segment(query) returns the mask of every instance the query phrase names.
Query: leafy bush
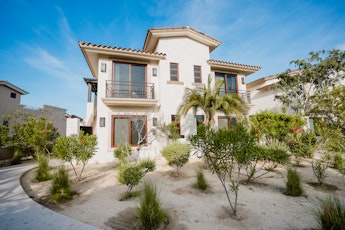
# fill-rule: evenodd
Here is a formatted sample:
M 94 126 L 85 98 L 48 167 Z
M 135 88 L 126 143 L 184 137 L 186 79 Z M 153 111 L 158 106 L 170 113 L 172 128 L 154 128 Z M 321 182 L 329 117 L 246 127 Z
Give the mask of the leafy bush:
M 330 196 L 323 200 L 320 199 L 318 203 L 318 207 L 314 210 L 314 215 L 316 220 L 318 224 L 319 229 L 323 229 L 326 230 L 331 229 L 335 229 L 344 230 L 345 228 L 345 206 L 344 202 L 340 202 L 340 201 L 337 197 L 333 196 Z
M 313 172 L 317 179 L 319 184 L 322 185 L 327 177 L 326 170 L 328 167 L 328 163 L 325 163 L 320 160 L 315 160 L 313 161 L 312 162 L 312 166 Z
M 203 170 L 201 169 L 200 169 L 196 171 L 197 181 L 195 185 L 199 190 L 206 190 L 208 186 L 208 184 L 204 176 Z
M 336 153 L 334 156 L 333 162 L 333 166 L 335 169 L 342 170 L 344 169 L 344 161 L 342 157 L 341 153 Z
M 189 159 L 190 155 L 190 148 L 188 144 L 187 144 L 175 142 L 169 144 L 165 147 L 162 149 L 162 153 L 163 157 L 165 157 L 169 164 L 170 165 L 175 165 L 176 167 L 176 175 L 179 176 L 180 171 L 181 167 L 187 163 Z
M 68 173 L 63 167 L 60 167 L 58 172 L 54 175 L 51 188 L 50 187 L 51 198 L 56 201 L 60 201 L 65 200 L 70 198 L 71 194 L 71 188 Z
M 53 147 L 53 154 L 59 158 L 65 161 L 70 163 L 78 180 L 80 181 L 83 172 L 86 165 L 90 159 L 94 156 L 96 148 L 97 142 L 97 137 L 93 135 L 90 135 L 81 131 L 79 135 L 80 136 L 74 135 L 68 137 L 64 136 L 59 136 L 56 141 Z M 72 160 L 82 161 L 82 168 L 78 173 Z
M 153 184 L 149 182 L 145 182 L 143 187 L 143 191 L 141 196 L 140 199 L 140 206 L 137 210 L 138 215 L 140 221 L 144 228 L 149 230 L 158 229 L 162 224 L 167 217 L 167 215 L 163 209 L 161 207 L 160 200 L 159 202 L 157 191 L 157 187 Z
M 119 159 L 121 163 L 125 162 L 127 157 L 131 155 L 132 153 L 132 151 L 131 146 L 130 146 L 127 144 L 120 144 L 114 151 L 114 157 Z
M 300 175 L 299 174 L 296 169 L 289 168 L 288 170 L 286 188 L 286 194 L 292 196 L 300 196 L 304 193 L 303 192 Z
M 143 177 L 144 177 L 146 173 L 153 171 L 154 171 L 156 166 L 154 161 L 149 160 L 145 160 L 134 164 L 129 164 L 121 165 L 118 178 L 119 182 L 127 185 L 128 187 L 127 192 L 119 199 L 123 200 L 125 199 L 124 197 L 132 196 L 130 194 L 134 186 L 138 185 Z
M 51 179 L 51 176 L 49 172 L 50 169 L 48 163 L 46 156 L 45 156 L 42 154 L 41 153 L 38 157 L 38 167 L 36 171 L 35 178 L 38 181 L 46 181 Z
M 300 128 L 304 125 L 304 121 L 301 116 L 298 116 L 289 114 L 270 111 L 263 111 L 253 115 L 250 119 L 252 123 L 252 127 L 255 131 L 258 137 L 264 138 L 269 143 L 276 140 L 283 141 L 285 137 L 289 132 L 291 128 L 295 127 Z

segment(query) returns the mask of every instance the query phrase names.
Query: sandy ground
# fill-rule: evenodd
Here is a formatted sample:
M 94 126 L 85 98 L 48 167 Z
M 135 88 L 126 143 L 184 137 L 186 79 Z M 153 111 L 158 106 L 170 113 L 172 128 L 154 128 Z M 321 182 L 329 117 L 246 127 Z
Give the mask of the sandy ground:
M 216 175 L 212 175 L 208 170 L 203 170 L 210 187 L 205 191 L 200 191 L 194 187 L 196 180 L 196 171 L 202 164 L 200 160 L 196 158 L 191 160 L 188 164 L 181 169 L 181 175 L 177 178 L 173 176 L 174 168 L 169 166 L 164 159 L 157 159 L 157 170 L 146 175 L 143 180 L 150 180 L 156 183 L 159 193 L 162 206 L 167 212 L 169 217 L 169 223 L 162 229 L 306 229 L 314 229 L 316 225 L 313 214 L 317 198 L 321 198 L 331 194 L 335 194 L 345 199 L 345 177 L 333 169 L 328 169 L 327 183 L 337 187 L 335 191 L 327 191 L 311 185 L 317 181 L 308 162 L 303 162 L 304 167 L 297 168 L 302 177 L 305 194 L 300 197 L 292 197 L 284 194 L 286 179 L 286 168 L 278 168 L 275 172 L 271 172 L 249 184 L 240 184 L 237 218 L 233 217 L 223 189 Z M 102 229 L 137 229 L 138 220 L 136 216 L 136 209 L 139 205 L 139 198 L 134 198 L 124 201 L 118 201 L 121 195 L 128 187 L 117 182 L 117 170 L 114 163 L 110 164 L 99 164 L 87 165 L 83 175 L 84 180 L 78 183 L 74 182 L 72 188 L 77 194 L 73 199 L 62 204 L 52 204 L 49 200 L 49 193 L 50 181 L 38 183 L 33 181 L 34 171 L 25 174 L 22 179 L 22 184 L 29 196 L 44 205 L 62 214 Z M 75 178 L 74 173 L 70 171 L 71 179 Z M 141 189 L 139 184 L 134 190 Z M 231 200 L 235 197 L 231 193 Z

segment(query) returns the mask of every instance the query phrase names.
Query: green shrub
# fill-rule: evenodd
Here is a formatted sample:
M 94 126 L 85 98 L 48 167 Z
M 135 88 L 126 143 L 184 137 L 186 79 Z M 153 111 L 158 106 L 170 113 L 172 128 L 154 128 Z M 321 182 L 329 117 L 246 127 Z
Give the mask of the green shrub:
M 288 170 L 286 187 L 286 191 L 287 195 L 294 196 L 300 196 L 304 193 L 303 192 L 300 175 L 299 174 L 296 169 L 289 168 Z
M 144 177 L 146 173 L 150 172 L 155 170 L 156 165 L 154 164 L 156 163 L 151 160 L 145 160 L 139 162 L 135 164 L 128 164 L 121 165 L 118 178 L 119 182 L 127 185 L 129 187 L 128 188 L 127 192 L 131 192 L 134 186 L 138 185 L 143 177 Z
M 56 201 L 60 201 L 65 200 L 70 198 L 71 194 L 71 188 L 68 173 L 63 167 L 60 167 L 58 172 L 54 175 L 52 183 L 52 187 L 50 188 L 51 198 Z
M 197 188 L 200 190 L 206 190 L 208 186 L 208 184 L 204 176 L 203 170 L 201 169 L 200 169 L 196 171 L 197 181 L 195 185 L 196 185 L 196 189 Z
M 314 210 L 314 215 L 316 220 L 318 224 L 319 229 L 323 229 L 326 230 L 331 229 L 344 230 L 345 228 L 345 206 L 344 202 L 340 202 L 340 201 L 337 197 L 333 196 L 330 196 L 325 199 L 321 200 L 321 198 L 318 203 L 318 207 Z
M 336 169 L 340 170 L 344 169 L 344 161 L 342 157 L 341 153 L 336 153 L 334 156 L 333 163 L 333 167 Z
M 119 159 L 121 163 L 122 162 L 125 162 L 127 157 L 131 155 L 132 155 L 132 151 L 131 146 L 130 146 L 127 144 L 120 144 L 114 151 L 114 157 Z
M 165 147 L 163 148 L 162 153 L 163 157 L 165 157 L 169 164 L 170 165 L 175 165 L 176 167 L 176 175 L 179 176 L 179 173 L 182 166 L 188 162 L 190 155 L 190 148 L 188 144 L 187 144 L 175 142 L 169 144 Z
M 49 168 L 48 162 L 46 156 L 45 156 L 41 154 L 38 157 L 38 167 L 36 171 L 35 178 L 38 181 L 46 181 L 51 179 L 52 177 L 49 172 L 50 169 Z
M 324 163 L 320 160 L 314 160 L 316 161 L 312 161 L 312 167 L 314 175 L 317 177 L 318 183 L 322 185 L 327 177 L 326 170 L 328 167 L 328 163 Z
M 161 207 L 160 200 L 159 202 L 157 191 L 157 187 L 153 184 L 149 182 L 145 182 L 143 187 L 143 191 L 140 198 L 140 205 L 138 209 L 137 208 L 137 213 L 139 217 L 139 219 L 145 230 L 146 229 L 152 230 L 154 229 L 158 229 L 162 224 L 167 217 L 166 213 L 165 212 Z

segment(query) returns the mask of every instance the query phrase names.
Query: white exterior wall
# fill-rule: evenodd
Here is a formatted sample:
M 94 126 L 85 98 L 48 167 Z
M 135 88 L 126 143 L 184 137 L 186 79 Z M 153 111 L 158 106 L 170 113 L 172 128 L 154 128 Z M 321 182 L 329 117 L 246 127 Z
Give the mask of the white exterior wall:
M 159 78 L 160 84 L 159 90 L 161 95 L 160 99 L 161 111 L 164 115 L 163 119 L 166 124 L 171 123 L 171 115 L 176 115 L 178 107 L 182 101 L 185 90 L 186 87 L 191 88 L 196 87 L 193 85 L 194 81 L 194 65 L 201 66 L 202 72 L 202 82 L 207 84 L 207 79 L 210 72 L 210 68 L 206 61 L 209 60 L 209 47 L 188 38 L 179 38 L 168 38 L 160 39 L 155 52 L 162 52 L 167 54 L 165 60 L 160 61 L 159 66 L 160 74 Z M 195 123 L 195 119 L 191 111 L 186 117 L 181 117 L 181 135 L 187 136 L 196 131 Z M 170 64 L 171 62 L 179 64 L 179 82 L 170 82 Z
M 0 125 L 2 125 L 3 117 L 3 115 L 12 113 L 13 112 L 20 107 L 21 94 L 16 91 L 5 86 L 0 85 L 0 99 L 1 97 L 0 104 Z M 16 98 L 11 98 L 11 93 L 15 93 L 16 94 Z

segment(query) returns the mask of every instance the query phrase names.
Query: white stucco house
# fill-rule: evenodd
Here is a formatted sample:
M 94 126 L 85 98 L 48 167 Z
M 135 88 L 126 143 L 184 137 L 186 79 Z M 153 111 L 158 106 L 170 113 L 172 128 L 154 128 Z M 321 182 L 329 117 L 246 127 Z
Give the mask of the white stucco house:
M 196 117 L 191 113 L 179 120 L 177 118 L 177 109 L 181 102 L 186 87 L 191 88 L 207 84 L 208 75 L 214 79 L 222 79 L 226 82 L 222 93 L 238 93 L 250 107 L 250 96 L 245 83 L 245 77 L 259 70 L 258 66 L 242 64 L 210 59 L 210 53 L 222 43 L 218 40 L 187 26 L 174 28 L 156 28 L 148 29 L 142 50 L 116 47 L 80 42 L 78 43 L 88 65 L 93 77 L 84 79 L 88 87 L 88 99 L 85 125 L 92 128 L 92 133 L 98 136 L 98 148 L 93 162 L 108 162 L 114 160 L 113 151 L 120 143 L 127 143 L 133 146 L 138 145 L 138 140 L 147 135 L 160 124 L 175 122 L 183 139 L 196 132 L 197 121 L 205 119 L 200 111 Z M 163 139 L 146 137 L 144 146 L 140 151 L 140 157 L 154 157 L 160 154 Z M 218 127 L 229 126 L 234 120 L 217 113 L 215 120 Z
M 279 90 L 276 88 L 276 84 L 279 80 L 277 78 L 279 74 L 268 76 L 260 78 L 251 82 L 247 83 L 247 89 L 250 93 L 251 97 L 251 106 L 249 110 L 249 116 L 265 110 L 276 111 L 281 112 L 282 106 L 283 106 L 281 102 L 275 99 L 275 96 L 279 94 Z M 291 76 L 296 76 L 301 72 L 297 69 L 290 72 Z M 292 112 L 287 107 L 288 112 Z

